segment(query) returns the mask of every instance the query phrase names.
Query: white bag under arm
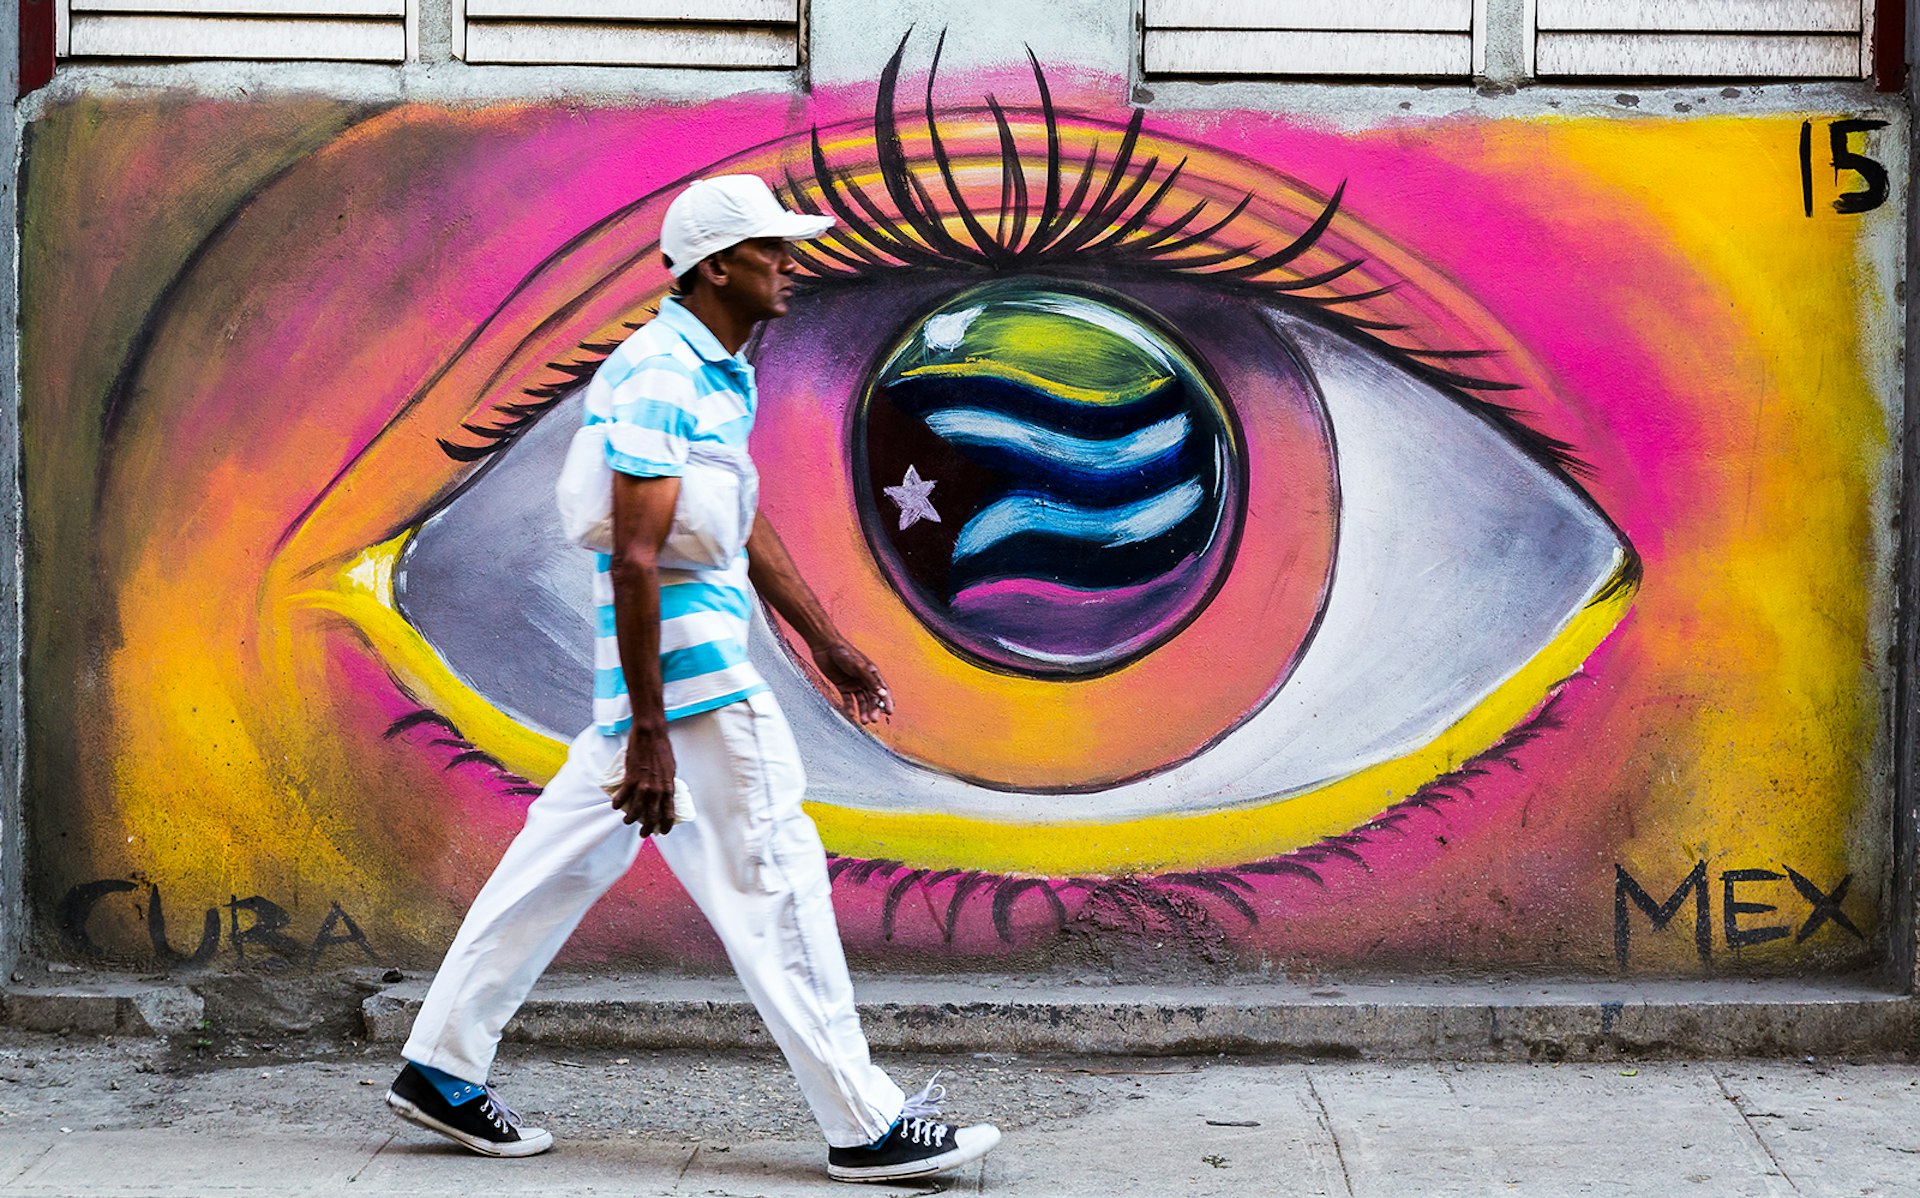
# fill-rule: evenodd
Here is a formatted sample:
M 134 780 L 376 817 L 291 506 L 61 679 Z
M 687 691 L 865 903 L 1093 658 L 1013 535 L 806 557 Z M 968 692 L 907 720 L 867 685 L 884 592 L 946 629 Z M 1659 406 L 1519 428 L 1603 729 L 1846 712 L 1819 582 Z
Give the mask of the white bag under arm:
M 745 546 L 757 506 L 757 474 L 746 453 L 696 441 L 683 468 L 673 521 L 659 557 L 660 565 L 678 569 L 717 569 L 729 566 Z M 613 471 L 607 461 L 607 422 L 584 425 L 573 436 L 557 480 L 555 497 L 563 534 L 572 543 L 597 552 L 611 552 Z

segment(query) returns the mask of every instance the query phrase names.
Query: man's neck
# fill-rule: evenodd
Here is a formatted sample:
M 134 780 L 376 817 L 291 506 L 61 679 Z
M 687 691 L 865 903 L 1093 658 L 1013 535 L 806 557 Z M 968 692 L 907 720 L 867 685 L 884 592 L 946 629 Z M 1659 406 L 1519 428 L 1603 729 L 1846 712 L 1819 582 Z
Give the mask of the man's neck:
M 755 322 L 742 316 L 720 300 L 712 291 L 703 289 L 700 293 L 683 297 L 679 301 L 684 308 L 702 322 L 730 355 L 738 354 L 751 335 Z

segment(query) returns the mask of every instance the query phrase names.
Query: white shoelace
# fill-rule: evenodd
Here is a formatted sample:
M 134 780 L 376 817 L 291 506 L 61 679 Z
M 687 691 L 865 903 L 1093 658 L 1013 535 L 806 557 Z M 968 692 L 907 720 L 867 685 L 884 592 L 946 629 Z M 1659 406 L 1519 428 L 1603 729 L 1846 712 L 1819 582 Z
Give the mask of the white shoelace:
M 906 1099 L 901 1112 L 901 1131 L 910 1142 L 933 1147 L 943 1146 L 948 1126 L 937 1121 L 946 1093 L 944 1086 L 936 1084 L 939 1074 L 937 1070 L 920 1092 Z
M 481 1113 L 503 1134 L 509 1130 L 518 1128 L 521 1122 L 521 1116 L 506 1104 L 491 1086 L 486 1086 Z

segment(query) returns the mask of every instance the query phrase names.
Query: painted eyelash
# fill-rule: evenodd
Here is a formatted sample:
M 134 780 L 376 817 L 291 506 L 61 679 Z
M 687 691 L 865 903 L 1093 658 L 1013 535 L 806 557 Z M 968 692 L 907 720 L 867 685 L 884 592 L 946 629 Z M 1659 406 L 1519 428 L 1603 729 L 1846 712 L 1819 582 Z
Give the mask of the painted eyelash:
M 1184 157 L 1155 179 L 1160 157 L 1133 163 L 1145 110 L 1134 108 L 1091 207 L 1085 201 L 1101 171 L 1097 140 L 1070 185 L 1062 159 L 1060 125 L 1044 70 L 1028 49 L 1047 144 L 1045 161 L 1034 168 L 1046 180 L 1038 214 L 1034 214 L 1029 164 L 1015 139 L 1006 109 L 992 93 L 984 98 L 998 132 L 1001 155 L 1001 205 L 991 234 L 959 187 L 940 129 L 933 95 L 945 34 L 936 43 L 921 110 L 930 145 L 931 165 L 908 158 L 894 104 L 909 33 L 895 49 L 878 82 L 873 124 L 880 176 L 891 213 L 854 179 L 852 170 L 828 162 L 817 126 L 811 131 L 811 188 L 789 169 L 777 193 L 789 207 L 835 218 L 836 226 L 806 247 L 790 247 L 813 288 L 829 288 L 891 275 L 942 272 L 984 275 L 1031 273 L 1203 281 L 1212 288 L 1266 299 L 1343 335 L 1453 397 L 1462 407 L 1499 429 L 1520 450 L 1568 481 L 1590 472 L 1572 444 L 1533 429 L 1520 409 L 1488 399 L 1484 393 L 1521 390 L 1519 384 L 1465 374 L 1444 364 L 1495 356 L 1482 349 L 1426 349 L 1392 344 L 1381 334 L 1405 331 L 1407 326 L 1335 310 L 1389 295 L 1395 286 L 1317 296 L 1302 293 L 1330 286 L 1365 263 L 1356 257 L 1315 275 L 1294 275 L 1286 269 L 1324 238 L 1340 210 L 1347 184 L 1342 180 L 1308 227 L 1279 249 L 1263 253 L 1256 244 L 1221 246 L 1221 240 L 1255 198 L 1249 191 L 1222 217 L 1192 233 L 1210 205 L 1204 198 L 1157 230 L 1148 224 L 1186 168 Z M 964 241 L 950 232 L 933 189 L 944 191 L 968 236 Z
M 1444 818 L 1444 806 L 1473 798 L 1475 785 L 1498 769 L 1524 772 L 1516 754 L 1542 736 L 1563 726 L 1559 712 L 1567 682 L 1555 686 L 1537 712 L 1485 751 L 1433 780 L 1352 832 L 1333 836 L 1279 857 L 1235 867 L 1150 875 L 1047 879 L 945 869 L 910 868 L 898 861 L 836 857 L 828 860 L 831 880 L 855 886 L 877 879 L 893 881 L 882 901 L 881 938 L 892 941 L 901 909 L 917 895 L 940 924 L 944 941 L 952 943 L 968 898 L 982 890 L 992 896 L 990 916 L 996 933 L 1004 943 L 1014 943 L 1013 910 L 1030 893 L 1046 900 L 1057 928 L 1062 931 L 1100 905 L 1133 918 L 1143 932 L 1149 919 L 1157 918 L 1186 933 L 1214 924 L 1213 908 L 1227 907 L 1250 925 L 1259 924 L 1259 912 L 1243 896 L 1255 893 L 1252 877 L 1293 877 L 1324 888 L 1323 868 L 1336 860 L 1372 872 L 1363 850 L 1384 835 L 1406 835 L 1403 825 L 1419 811 Z M 942 912 L 934 904 L 932 890 L 952 880 L 955 884 Z M 1067 895 L 1076 895 L 1074 910 L 1068 910 Z
M 1132 162 L 1145 111 L 1135 108 L 1090 208 L 1086 199 L 1100 170 L 1098 141 L 1070 185 L 1064 172 L 1059 119 L 1042 66 L 1028 49 L 1047 140 L 1043 200 L 1034 214 L 1028 168 L 1004 108 L 991 93 L 984 98 L 1000 134 L 1002 203 L 991 235 L 960 190 L 940 133 L 933 95 L 945 34 L 940 34 L 928 75 L 923 112 L 933 156 L 932 172 L 907 156 L 894 103 L 910 30 L 890 57 L 877 87 L 873 127 L 890 214 L 850 176 L 827 161 L 817 125 L 810 133 L 811 182 L 839 223 L 809 249 L 791 248 L 815 289 L 906 273 L 1044 273 L 1184 279 L 1286 305 L 1298 314 L 1342 334 L 1451 396 L 1460 406 L 1498 429 L 1516 448 L 1569 483 L 1591 473 L 1572 444 L 1531 427 L 1524 412 L 1485 393 L 1521 390 L 1518 384 L 1464 374 L 1443 364 L 1495 356 L 1481 349 L 1427 349 L 1394 345 L 1381 336 L 1407 327 L 1336 310 L 1339 305 L 1360 304 L 1392 292 L 1392 285 L 1361 292 L 1314 296 L 1301 293 L 1328 286 L 1364 264 L 1357 258 L 1311 276 L 1287 276 L 1284 269 L 1324 238 L 1340 209 L 1347 185 L 1342 181 L 1307 228 L 1279 250 L 1261 254 L 1253 244 L 1219 248 L 1219 240 L 1255 198 L 1249 191 L 1223 216 L 1192 232 L 1208 211 L 1203 199 L 1157 230 L 1146 227 L 1186 167 L 1184 158 L 1155 180 L 1159 157 Z M 437 439 L 442 451 L 458 462 L 479 462 L 505 449 L 596 370 L 619 342 L 586 342 L 569 359 L 548 364 L 546 380 L 493 410 L 504 420 L 460 425 L 476 442 Z M 776 192 L 791 207 L 821 215 L 819 204 L 790 169 Z M 931 195 L 937 185 L 951 198 L 970 240 L 962 241 L 949 232 Z M 887 230 L 900 224 L 914 236 Z
M 945 37 L 942 33 L 929 71 L 923 112 L 932 154 L 932 171 L 907 157 L 894 104 L 907 38 L 895 50 L 879 80 L 873 121 L 880 176 L 894 211 L 889 215 L 846 170 L 828 163 L 816 126 L 811 135 L 812 192 L 789 170 L 780 191 L 786 204 L 822 216 L 821 199 L 838 223 L 818 240 L 792 251 L 816 286 L 863 279 L 881 273 L 930 268 L 998 273 L 1042 270 L 1065 274 L 1091 254 L 1108 274 L 1118 267 L 1146 268 L 1150 273 L 1197 275 L 1259 295 L 1299 292 L 1326 286 L 1363 265 L 1358 258 L 1311 277 L 1279 273 L 1320 241 L 1339 211 L 1346 184 L 1337 188 L 1307 229 L 1278 251 L 1258 255 L 1253 244 L 1218 249 L 1220 236 L 1240 218 L 1254 198 L 1250 191 L 1223 217 L 1195 232 L 1187 231 L 1209 208 L 1205 199 L 1158 229 L 1146 227 L 1186 168 L 1184 158 L 1155 179 L 1161 160 L 1157 155 L 1135 165 L 1134 156 L 1145 113 L 1135 108 L 1091 205 L 1086 198 L 1103 171 L 1096 141 L 1067 195 L 1059 122 L 1043 70 L 1029 49 L 1047 141 L 1044 198 L 1037 216 L 1033 210 L 1028 171 L 1004 108 L 992 94 L 984 98 L 1000 135 L 1002 186 L 995 230 L 990 234 L 955 179 L 936 113 L 933 94 Z M 1319 305 L 1358 303 L 1388 293 L 1389 287 L 1371 291 L 1294 299 Z M 953 236 L 931 190 L 943 189 L 968 237 Z M 1396 331 L 1403 326 L 1348 317 L 1356 326 Z M 1477 357 L 1481 351 L 1439 351 L 1431 357 Z
M 538 796 L 543 788 L 502 765 L 496 757 L 474 746 L 449 719 L 430 709 L 419 708 L 394 720 L 383 733 L 383 739 L 394 740 L 420 729 L 440 733 L 426 742 L 429 747 L 454 749 L 442 766 L 443 773 L 468 765 L 479 765 L 485 768 L 505 795 L 520 797 Z
M 505 449 L 577 387 L 587 381 L 619 344 L 619 340 L 583 343 L 568 360 L 548 364 L 544 369 L 545 380 L 523 390 L 524 399 L 505 402 L 492 409 L 491 415 L 505 418 L 493 424 L 463 423 L 461 429 L 480 440 L 476 443 L 465 443 L 442 438 L 436 439 L 442 451 L 455 461 L 470 462 L 483 460 Z M 640 328 L 644 320 L 624 323 L 622 327 L 630 332 Z M 642 315 L 649 318 L 655 313 L 648 311 Z

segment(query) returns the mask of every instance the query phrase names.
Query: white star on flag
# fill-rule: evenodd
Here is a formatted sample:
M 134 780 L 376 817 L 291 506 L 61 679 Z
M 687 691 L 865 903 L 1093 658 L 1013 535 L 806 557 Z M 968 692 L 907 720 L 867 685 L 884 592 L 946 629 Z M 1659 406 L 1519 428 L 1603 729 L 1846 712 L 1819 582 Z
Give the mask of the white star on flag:
M 922 519 L 937 523 L 942 519 L 930 502 L 929 495 L 936 483 L 932 480 L 922 480 L 912 465 L 907 468 L 902 484 L 883 488 L 884 492 L 900 509 L 899 530 L 903 531 Z

